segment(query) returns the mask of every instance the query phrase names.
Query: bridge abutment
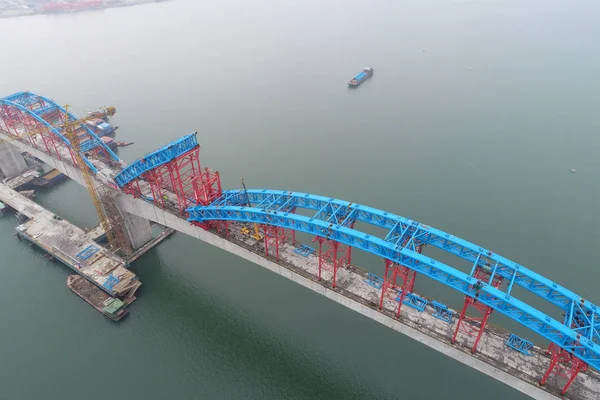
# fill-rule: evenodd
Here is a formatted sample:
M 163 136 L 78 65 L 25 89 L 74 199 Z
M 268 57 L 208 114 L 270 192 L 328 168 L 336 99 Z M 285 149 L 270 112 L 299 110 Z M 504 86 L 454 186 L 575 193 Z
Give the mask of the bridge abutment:
M 0 168 L 4 174 L 6 178 L 12 178 L 22 173 L 28 169 L 28 167 L 25 161 L 18 148 L 9 143 L 2 143 L 0 146 Z

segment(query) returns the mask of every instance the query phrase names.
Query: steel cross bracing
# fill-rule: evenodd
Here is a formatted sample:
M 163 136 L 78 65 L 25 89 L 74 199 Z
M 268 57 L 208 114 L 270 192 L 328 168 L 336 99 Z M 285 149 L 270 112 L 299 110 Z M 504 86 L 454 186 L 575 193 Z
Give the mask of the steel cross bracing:
M 119 187 L 123 187 L 143 174 L 157 167 L 167 163 L 173 160 L 198 146 L 196 132 L 184 136 L 172 142 L 168 145 L 156 151 L 149 154 L 143 158 L 136 161 L 124 169 L 115 177 L 115 181 Z
M 56 127 L 42 117 L 52 111 L 60 112 L 63 116 L 66 113 L 64 108 L 48 98 L 29 92 L 18 92 L 0 99 L 0 105 L 4 105 L 15 108 L 32 118 L 44 126 L 67 146 L 71 149 L 71 144 L 63 134 L 60 127 Z M 81 124 L 81 126 L 91 138 L 91 139 L 81 144 L 81 152 L 85 153 L 99 146 L 103 148 L 110 157 L 121 163 L 119 158 L 86 124 Z M 93 172 L 97 174 L 97 170 L 87 157 L 83 156 L 84 161 Z M 77 120 L 70 112 L 68 115 L 69 120 L 73 121 Z
M 248 190 L 247 195 L 252 207 L 247 207 L 246 195 L 240 191 L 225 191 L 222 197 L 208 206 L 198 206 L 187 209 L 190 221 L 201 222 L 213 220 L 253 222 L 279 226 L 320 236 L 358 248 L 412 269 L 443 283 L 469 296 L 475 296 L 473 285 L 478 281 L 473 275 L 478 266 L 491 269 L 490 282 L 482 282 L 478 300 L 513 319 L 574 354 L 580 359 L 596 368 L 600 368 L 600 317 L 597 306 L 578 295 L 540 275 L 507 259 L 462 239 L 428 226 L 394 214 L 341 200 L 303 193 L 267 190 Z M 565 323 L 560 322 L 511 295 L 512 288 L 516 284 L 567 311 Z M 433 246 L 473 263 L 470 275 L 414 251 L 418 245 Z M 359 221 L 390 230 L 384 239 L 348 227 L 349 220 Z M 495 288 L 490 284 L 496 275 L 509 281 L 506 291 Z M 283 211 L 293 208 L 317 211 L 314 216 L 308 217 Z M 343 219 L 337 215 L 345 215 Z

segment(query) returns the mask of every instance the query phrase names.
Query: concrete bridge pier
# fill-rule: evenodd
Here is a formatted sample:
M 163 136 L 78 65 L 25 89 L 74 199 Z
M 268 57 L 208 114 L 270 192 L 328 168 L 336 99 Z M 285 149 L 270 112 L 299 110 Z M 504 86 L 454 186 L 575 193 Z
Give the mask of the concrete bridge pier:
M 126 235 L 133 250 L 137 250 L 154 238 L 149 220 L 140 217 L 126 212 L 119 209 L 124 225 Z
M 28 167 L 19 149 L 11 144 L 7 143 L 2 143 L 0 146 L 0 168 L 4 174 L 6 178 L 12 178 L 19 175 L 28 169 Z
M 117 200 L 119 193 L 106 187 L 97 187 L 104 208 L 113 226 L 117 232 L 114 232 L 117 241 L 123 253 L 127 255 L 131 255 L 136 250 L 140 248 L 153 239 L 152 231 L 150 221 L 144 218 L 126 212 Z

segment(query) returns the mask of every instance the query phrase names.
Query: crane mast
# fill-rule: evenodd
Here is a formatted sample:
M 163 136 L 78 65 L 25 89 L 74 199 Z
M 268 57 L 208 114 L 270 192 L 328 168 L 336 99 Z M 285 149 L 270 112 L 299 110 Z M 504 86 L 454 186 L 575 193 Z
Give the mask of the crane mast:
M 99 218 L 102 227 L 105 233 L 109 243 L 115 252 L 119 248 L 112 225 L 108 216 L 105 211 L 101 201 L 92 176 L 87 166 L 81 153 L 81 144 L 78 136 L 76 132 L 77 127 L 89 120 L 96 118 L 100 118 L 114 115 L 117 110 L 113 107 L 107 107 L 95 112 L 91 115 L 75 120 L 69 121 L 68 103 L 65 107 L 65 113 L 63 126 L 65 134 L 71 145 L 75 159 L 83 176 L 87 188 Z

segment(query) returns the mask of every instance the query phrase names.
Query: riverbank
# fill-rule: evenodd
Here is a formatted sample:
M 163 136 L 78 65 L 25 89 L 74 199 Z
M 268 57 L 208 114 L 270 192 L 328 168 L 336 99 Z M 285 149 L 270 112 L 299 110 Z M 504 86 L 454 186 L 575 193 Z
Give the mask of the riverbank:
M 99 10 L 112 8 L 127 7 L 150 3 L 164 2 L 169 0 L 124 0 L 114 1 L 106 0 L 87 7 L 83 6 L 89 2 L 67 3 L 56 3 L 64 7 L 48 8 L 44 9 L 38 8 L 33 8 L 28 6 L 24 3 L 12 1 L 8 4 L 15 6 L 14 8 L 8 8 L 4 9 L 0 7 L 0 18 L 13 18 L 44 14 L 57 14 L 72 13 Z M 83 5 L 78 7 L 75 5 Z

